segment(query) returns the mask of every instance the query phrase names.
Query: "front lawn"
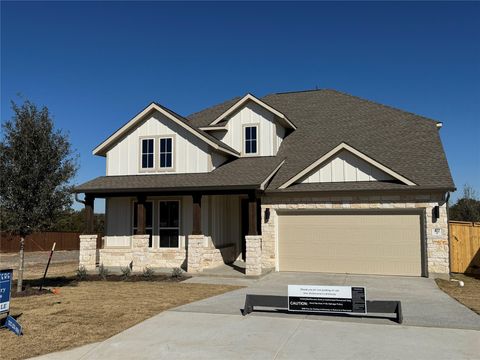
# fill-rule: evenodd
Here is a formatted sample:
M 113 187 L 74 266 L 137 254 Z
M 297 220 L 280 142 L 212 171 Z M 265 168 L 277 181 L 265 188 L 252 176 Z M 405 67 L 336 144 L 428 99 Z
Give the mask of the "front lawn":
M 21 359 L 70 348 L 106 339 L 158 313 L 177 306 L 227 292 L 239 288 L 234 286 L 220 285 L 191 284 L 173 281 L 75 281 L 58 288 L 59 293 L 19 297 L 14 297 L 11 301 L 11 316 L 22 314 L 18 319 L 24 330 L 24 335 L 19 337 L 5 329 L 0 329 L 0 359 Z
M 439 288 L 452 297 L 461 303 L 474 311 L 480 315 L 480 276 L 469 276 L 461 274 L 455 274 L 451 276 L 455 279 L 460 280 L 464 282 L 464 287 L 460 287 L 456 281 L 449 281 L 440 279 L 436 279 L 437 284 Z

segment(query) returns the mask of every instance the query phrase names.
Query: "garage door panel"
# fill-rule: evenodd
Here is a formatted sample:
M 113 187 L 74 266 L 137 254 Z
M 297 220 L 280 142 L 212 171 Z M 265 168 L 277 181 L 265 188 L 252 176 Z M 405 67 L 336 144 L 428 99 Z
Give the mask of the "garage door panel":
M 421 276 L 421 255 L 420 214 L 355 213 L 341 214 L 307 214 L 279 215 L 279 239 L 278 250 L 280 271 L 304 271 L 372 274 L 410 275 Z

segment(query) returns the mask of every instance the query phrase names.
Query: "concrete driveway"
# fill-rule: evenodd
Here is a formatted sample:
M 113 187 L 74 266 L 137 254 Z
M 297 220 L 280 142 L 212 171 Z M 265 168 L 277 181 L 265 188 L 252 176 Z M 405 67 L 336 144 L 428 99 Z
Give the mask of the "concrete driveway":
M 273 272 L 261 279 L 256 281 L 241 279 L 233 279 L 202 277 L 195 277 L 187 281 L 199 283 L 232 283 L 249 287 L 232 292 L 176 308 L 175 311 L 230 314 L 239 314 L 239 309 L 243 308 L 246 293 L 255 294 L 287 295 L 287 285 L 292 284 L 315 285 L 333 285 L 366 286 L 367 300 L 400 300 L 402 304 L 404 320 L 403 325 L 480 330 L 480 316 L 456 301 L 439 289 L 434 280 L 425 278 L 392 276 L 374 276 L 335 274 Z M 256 313 L 256 316 L 262 316 L 292 317 L 324 320 L 396 325 L 393 321 L 384 319 L 320 316 L 319 315 Z
M 194 277 L 188 282 L 229 283 L 248 286 L 242 289 L 172 309 L 151 318 L 101 343 L 93 344 L 66 352 L 47 355 L 42 359 L 116 359 L 120 358 L 151 359 L 298 359 L 306 358 L 381 359 L 477 359 L 480 352 L 480 317 L 440 291 L 432 280 L 420 278 L 287 273 L 272 273 L 260 280 L 232 279 L 205 277 Z M 347 285 L 362 285 L 367 287 L 367 298 L 371 300 L 401 300 L 404 311 L 404 324 L 400 325 L 385 319 L 359 318 L 259 312 L 243 317 L 240 313 L 246 293 L 269 294 L 286 294 L 287 284 Z

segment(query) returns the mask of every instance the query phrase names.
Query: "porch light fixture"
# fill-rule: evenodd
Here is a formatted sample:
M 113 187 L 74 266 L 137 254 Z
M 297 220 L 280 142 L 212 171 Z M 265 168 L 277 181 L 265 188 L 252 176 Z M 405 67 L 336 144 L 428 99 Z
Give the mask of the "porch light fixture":
M 436 222 L 437 218 L 438 220 L 440 216 L 439 206 L 438 205 L 434 207 L 432 211 L 432 218 L 433 222 Z
M 264 218 L 264 223 L 268 223 L 270 218 L 270 209 L 268 208 L 265 209 Z

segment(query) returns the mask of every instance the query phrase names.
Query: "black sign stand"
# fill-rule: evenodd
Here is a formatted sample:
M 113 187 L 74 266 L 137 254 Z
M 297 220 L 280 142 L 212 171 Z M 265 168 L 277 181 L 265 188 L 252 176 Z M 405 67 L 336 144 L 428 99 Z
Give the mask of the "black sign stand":
M 367 300 L 367 313 L 356 313 L 342 312 L 343 315 L 366 317 L 366 314 L 374 314 L 378 317 L 382 317 L 391 319 L 400 324 L 403 322 L 403 318 L 401 306 L 401 301 L 385 301 Z M 278 310 L 288 311 L 288 296 L 264 295 L 255 295 L 247 294 L 246 296 L 244 308 L 241 313 L 245 316 L 256 310 L 255 307 L 269 307 Z M 315 312 L 314 314 L 331 314 L 338 315 L 338 313 L 326 312 Z

